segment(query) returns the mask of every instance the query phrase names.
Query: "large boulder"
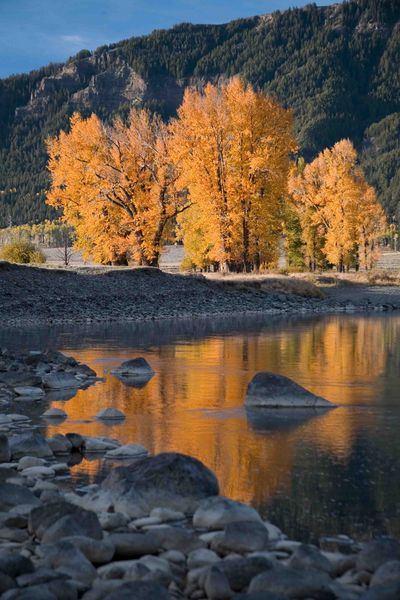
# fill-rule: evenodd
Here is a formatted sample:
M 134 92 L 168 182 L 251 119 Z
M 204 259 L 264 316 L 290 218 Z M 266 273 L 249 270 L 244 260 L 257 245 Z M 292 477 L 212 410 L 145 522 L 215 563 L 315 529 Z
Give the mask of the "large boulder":
M 246 406 L 257 406 L 274 408 L 289 407 L 325 407 L 334 406 L 330 402 L 312 393 L 287 377 L 269 372 L 261 372 L 256 374 L 248 385 L 246 398 L 245 402 Z
M 130 377 L 150 377 L 154 375 L 154 371 L 146 360 L 140 356 L 139 358 L 132 359 L 124 362 L 119 366 L 112 370 L 112 374 L 121 376 Z
M 11 454 L 14 460 L 26 456 L 33 456 L 41 458 L 53 457 L 53 453 L 46 440 L 41 434 L 34 432 L 29 432 L 27 433 L 17 434 L 10 437 L 9 442 Z
M 116 510 L 134 517 L 148 515 L 151 509 L 162 506 L 189 512 L 195 510 L 202 499 L 219 494 L 219 487 L 217 479 L 208 468 L 195 458 L 177 453 L 163 453 L 153 457 L 148 457 L 128 466 L 116 467 L 101 484 L 101 492 L 107 494 Z

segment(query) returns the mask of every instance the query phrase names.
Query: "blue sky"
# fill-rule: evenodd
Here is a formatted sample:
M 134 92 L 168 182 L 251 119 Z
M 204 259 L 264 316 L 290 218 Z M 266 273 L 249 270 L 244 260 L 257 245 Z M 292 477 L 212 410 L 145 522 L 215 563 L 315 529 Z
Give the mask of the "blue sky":
M 129 37 L 148 33 L 155 29 L 166 28 L 180 22 L 205 23 L 222 23 L 236 18 L 265 13 L 294 6 L 304 6 L 308 1 L 300 0 L 0 0 L 0 78 L 13 73 L 24 72 L 54 62 L 62 61 L 84 48 L 92 50 L 101 45 L 111 43 Z M 333 4 L 335 0 L 317 0 L 315 4 L 322 5 Z

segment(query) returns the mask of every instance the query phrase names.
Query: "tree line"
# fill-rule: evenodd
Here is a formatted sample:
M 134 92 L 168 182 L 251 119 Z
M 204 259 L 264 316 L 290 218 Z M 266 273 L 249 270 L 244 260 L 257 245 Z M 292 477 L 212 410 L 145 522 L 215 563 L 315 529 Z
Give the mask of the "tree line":
M 96 114 L 84 119 L 79 113 L 72 116 L 69 129 L 48 141 L 49 167 L 52 184 L 46 200 L 49 204 L 63 211 L 64 219 L 75 228 L 78 248 L 101 263 L 124 264 L 133 259 L 140 265 L 158 266 L 163 243 L 172 236 L 184 241 L 186 267 L 248 273 L 277 264 L 280 238 L 286 230 L 288 243 L 297 243 L 298 258 L 311 269 L 334 264 L 338 270 L 372 266 L 376 256 L 377 242 L 384 232 L 385 222 L 383 211 L 357 163 L 357 154 L 350 141 L 344 140 L 324 151 L 309 165 L 295 158 L 297 143 L 293 128 L 293 114 L 273 99 L 236 78 L 220 86 L 208 84 L 202 93 L 188 88 L 176 117 L 165 123 L 160 117 L 142 109 L 132 109 L 126 122 L 119 116 L 110 124 L 103 123 Z

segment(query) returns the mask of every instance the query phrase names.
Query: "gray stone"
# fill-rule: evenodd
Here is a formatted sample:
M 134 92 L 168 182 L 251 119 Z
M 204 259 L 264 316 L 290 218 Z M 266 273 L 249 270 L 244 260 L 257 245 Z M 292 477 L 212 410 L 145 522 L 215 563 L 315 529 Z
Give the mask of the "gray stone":
M 212 530 L 218 530 L 223 529 L 227 524 L 238 521 L 247 521 L 262 522 L 261 517 L 255 509 L 247 505 L 229 499 L 221 496 L 216 496 L 203 500 L 193 515 L 193 523 L 194 527 Z
M 20 458 L 18 462 L 18 470 L 21 471 L 28 468 L 33 467 L 40 466 L 44 466 L 46 465 L 46 461 L 44 459 L 36 457 L 28 456 L 23 456 L 25 457 Z
M 91 563 L 98 565 L 107 563 L 111 561 L 115 553 L 115 547 L 110 537 L 100 540 L 78 535 L 70 535 L 72 536 L 65 537 L 63 541 L 66 541 L 71 543 L 80 550 Z
M 85 536 L 94 538 L 98 540 L 100 535 L 97 518 L 95 513 L 91 513 L 90 517 L 82 517 L 82 513 L 73 513 L 65 515 L 52 524 L 44 533 L 42 537 L 42 542 L 49 544 L 54 543 L 61 539 L 71 536 Z
M 254 521 L 237 521 L 226 525 L 224 533 L 212 540 L 211 544 L 211 548 L 219 553 L 226 554 L 232 552 L 240 554 L 265 550 L 269 547 L 269 537 L 268 532 L 263 523 L 259 523 Z
M 187 562 L 189 570 L 190 570 L 220 562 L 220 557 L 216 553 L 211 550 L 204 548 L 199 548 L 201 549 L 194 550 L 189 553 Z
M 19 396 L 28 397 L 34 399 L 39 399 L 43 397 L 44 396 L 44 392 L 42 388 L 38 387 L 28 386 L 17 386 L 13 388 L 15 393 Z
M 359 600 L 399 600 L 400 596 L 400 582 L 395 582 L 385 585 L 377 585 L 371 588 L 360 596 L 359 595 Z
M 204 583 L 204 587 L 208 600 L 228 600 L 233 597 L 233 592 L 229 585 L 228 579 L 224 573 L 220 571 L 217 567 L 211 567 L 209 570 Z
M 55 471 L 51 467 L 41 466 L 32 466 L 25 469 L 21 471 L 22 476 L 35 479 L 48 478 L 53 478 L 55 475 Z
M 90 453 L 104 453 L 110 450 L 117 448 L 120 444 L 114 440 L 108 438 L 98 437 L 92 437 L 88 436 L 84 438 L 84 443 L 83 447 L 85 452 Z
M 36 586 L 32 586 L 28 588 L 24 588 L 21 590 L 10 590 L 2 595 L 2 600 L 58 600 L 57 596 L 51 592 L 49 590 L 46 585 L 38 585 Z
M 0 434 L 0 463 L 6 463 L 10 461 L 11 457 L 11 452 L 8 441 L 8 437 L 4 434 Z
M 96 414 L 96 419 L 103 420 L 123 420 L 126 418 L 125 414 L 121 411 L 115 408 L 109 407 L 111 408 L 106 408 L 100 411 Z
M 83 509 L 73 504 L 66 502 L 56 502 L 54 503 L 37 507 L 32 510 L 29 515 L 28 526 L 30 533 L 34 533 L 40 540 L 43 537 L 44 533 L 50 529 L 54 524 L 66 515 L 71 515 L 87 536 L 96 539 L 102 539 L 102 530 L 97 516 L 94 512 Z
M 31 560 L 20 554 L 4 550 L 0 550 L 0 572 L 5 573 L 12 578 L 15 578 L 21 575 L 28 573 L 32 573 L 34 569 L 33 565 Z
M 40 547 L 40 554 L 46 565 L 55 569 L 58 573 L 67 575 L 74 580 L 78 581 L 86 585 L 90 585 L 97 576 L 97 572 L 91 563 L 79 549 L 71 543 L 67 541 L 62 540 L 54 544 L 50 545 L 42 544 Z
M 381 538 L 383 539 L 374 540 L 365 544 L 358 555 L 356 565 L 357 570 L 361 571 L 363 570 L 371 572 L 374 572 L 387 561 L 396 560 L 400 560 L 400 541 L 390 538 Z
M 56 455 L 68 455 L 72 450 L 72 445 L 68 438 L 61 434 L 57 434 L 47 439 L 47 443 L 48 443 L 52 451 Z
M 179 521 L 185 519 L 184 513 L 167 508 L 162 507 L 158 507 L 151 510 L 150 517 L 156 518 L 163 522 L 170 522 Z
M 322 555 L 318 548 L 314 546 L 305 544 L 302 544 L 296 548 L 289 561 L 288 566 L 298 569 L 314 569 L 331 574 L 332 572 L 332 565 L 326 557 Z
M 320 397 L 315 395 L 287 377 L 269 372 L 261 372 L 256 374 L 248 385 L 246 398 L 245 402 L 246 406 L 259 406 L 279 408 L 280 407 L 316 407 L 333 406 L 330 402 Z
M 390 561 L 383 563 L 375 572 L 371 579 L 370 586 L 372 587 L 378 585 L 384 585 L 395 582 L 400 582 L 400 560 L 390 560 Z
M 51 373 L 44 376 L 42 381 L 45 388 L 50 390 L 54 390 L 76 388 L 80 388 L 81 382 L 73 375 L 68 373 L 60 372 L 55 373 Z
M 147 516 L 152 509 L 161 505 L 186 512 L 198 507 L 198 502 L 204 498 L 218 494 L 219 490 L 218 482 L 214 474 L 198 460 L 185 455 L 174 453 L 164 453 L 153 457 L 145 458 L 128 467 L 123 466 L 115 468 L 101 484 L 102 491 L 107 493 L 112 501 L 116 510 L 134 517 Z
M 2 483 L 0 486 L 0 511 L 7 511 L 14 507 L 22 505 L 29 505 L 33 507 L 42 505 L 41 504 L 40 500 L 28 489 L 20 485 L 9 483 Z
M 72 446 L 73 451 L 74 450 L 80 450 L 83 448 L 84 444 L 84 438 L 78 433 L 71 432 L 66 434 L 66 438 L 68 439 Z
M 113 449 L 106 452 L 105 458 L 119 459 L 128 458 L 141 458 L 149 454 L 148 450 L 143 446 L 139 444 L 135 444 L 131 443 Z
M 126 558 L 128 559 L 139 558 L 145 555 L 152 554 L 157 554 L 160 549 L 158 539 L 153 536 L 152 533 L 141 533 L 127 532 L 125 533 L 111 533 L 107 539 L 115 546 L 115 557 L 119 559 Z
M 205 548 L 206 544 L 192 531 L 177 527 L 161 526 L 162 527 L 153 528 L 149 534 L 151 534 L 152 538 L 156 540 L 158 547 L 167 550 L 176 550 L 188 554 L 194 550 Z
M 63 420 L 67 418 L 67 414 L 63 409 L 57 408 L 51 408 L 47 410 L 42 414 L 42 417 L 46 419 L 59 420 L 63 419 Z
M 251 582 L 249 589 L 250 592 L 271 592 L 281 594 L 290 598 L 312 598 L 316 600 L 334 600 L 336 596 L 332 589 L 331 585 L 332 581 L 328 575 L 314 571 L 302 571 L 285 567 L 277 567 L 256 576 Z
M 110 531 L 123 527 L 125 527 L 128 523 L 128 518 L 121 513 L 110 513 L 104 512 L 106 513 L 99 513 L 98 515 L 99 521 L 103 530 Z
M 224 572 L 228 579 L 231 588 L 235 591 L 242 591 L 245 587 L 249 585 L 250 581 L 259 574 L 268 570 L 273 569 L 276 563 L 270 559 L 262 556 L 254 556 L 245 558 L 224 560 L 217 564 L 218 568 Z
M 164 588 L 158 584 L 150 582 L 128 582 L 124 583 L 113 592 L 106 596 L 106 600 L 170 600 L 170 596 Z
M 14 435 L 9 438 L 9 441 L 11 453 L 13 460 L 18 459 L 24 456 L 33 456 L 41 458 L 53 457 L 53 453 L 45 439 L 41 434 L 34 432 L 28 432 Z
M 132 359 L 124 362 L 118 367 L 117 367 L 110 372 L 113 374 L 132 377 L 136 376 L 139 377 L 154 375 L 154 371 L 146 360 L 140 356 L 139 358 Z

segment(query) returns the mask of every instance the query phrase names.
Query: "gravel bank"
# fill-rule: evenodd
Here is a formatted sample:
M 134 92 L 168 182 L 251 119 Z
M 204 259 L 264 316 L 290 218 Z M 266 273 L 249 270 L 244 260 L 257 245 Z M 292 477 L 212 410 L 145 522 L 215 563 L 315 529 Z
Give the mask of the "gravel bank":
M 0 325 L 129 321 L 136 321 L 182 317 L 210 316 L 250 313 L 278 314 L 317 313 L 363 310 L 391 310 L 400 308 L 400 287 L 369 287 L 360 285 L 341 288 L 326 288 L 324 299 L 300 296 L 292 293 L 278 293 L 256 286 L 236 286 L 226 282 L 210 280 L 202 277 L 168 274 L 156 269 L 98 269 L 88 268 L 73 270 L 52 269 L 13 265 L 2 262 L 0 266 Z

